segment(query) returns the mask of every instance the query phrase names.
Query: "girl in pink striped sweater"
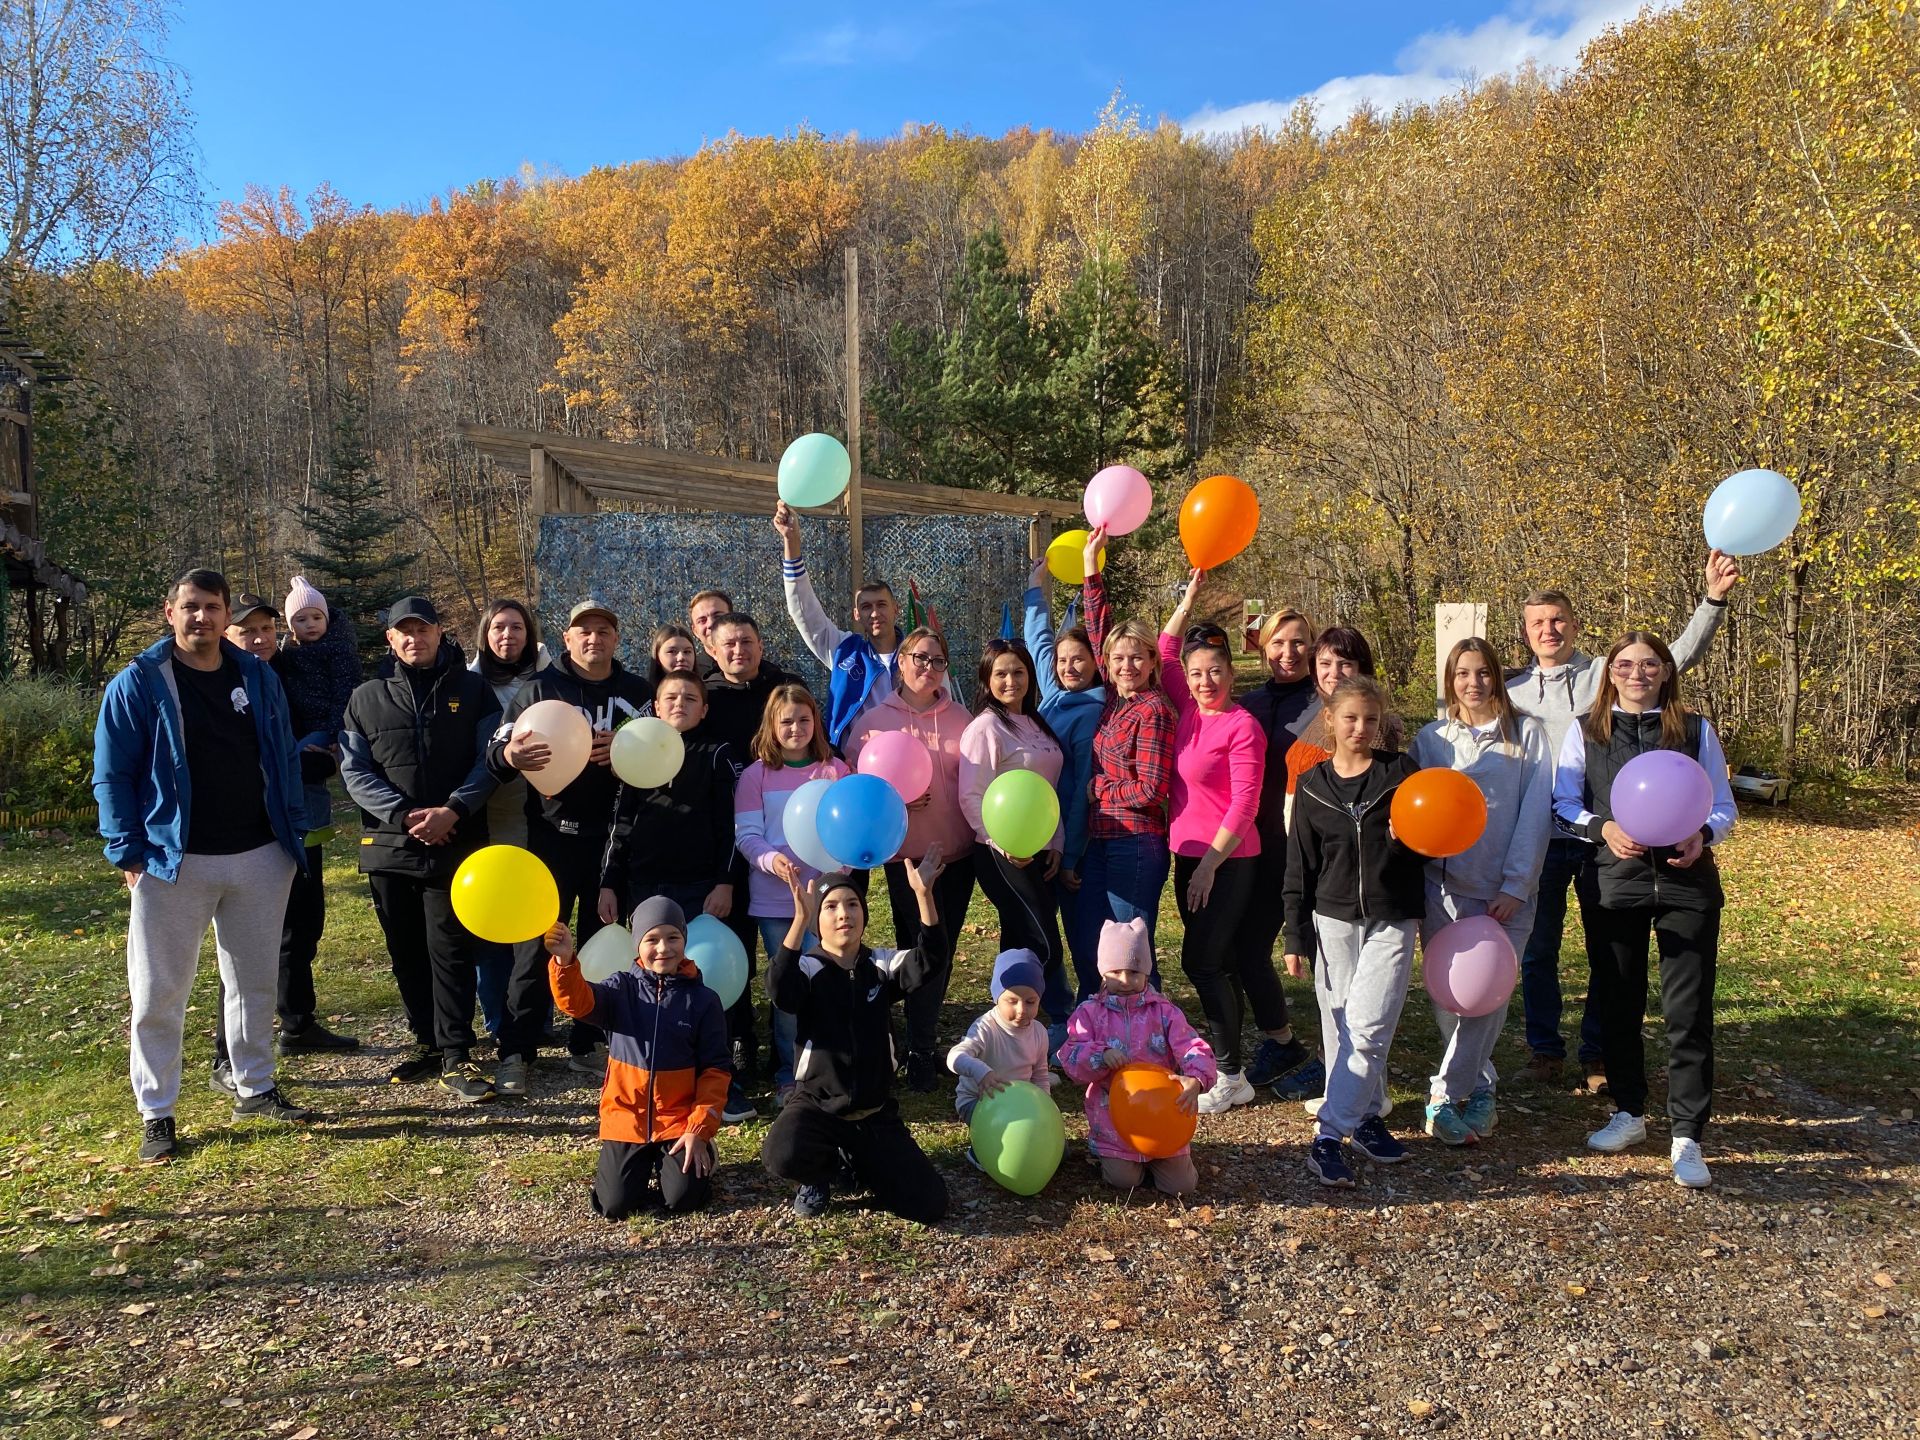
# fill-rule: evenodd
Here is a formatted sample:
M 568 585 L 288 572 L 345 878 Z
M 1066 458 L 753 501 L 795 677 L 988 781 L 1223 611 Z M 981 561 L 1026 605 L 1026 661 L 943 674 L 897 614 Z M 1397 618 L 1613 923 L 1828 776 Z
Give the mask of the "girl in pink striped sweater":
M 802 684 L 779 685 L 769 695 L 761 725 L 750 746 L 755 760 L 742 774 L 735 790 L 736 847 L 748 866 L 748 915 L 756 921 L 769 957 L 782 943 L 793 918 L 792 880 L 803 885 L 820 873 L 805 864 L 786 843 L 783 826 L 784 808 L 792 793 L 811 779 L 837 779 L 849 773 L 847 765 L 831 756 L 817 702 Z M 777 1105 L 783 1105 L 794 1087 L 795 1016 L 775 1008 L 772 1017 Z
M 1255 1098 L 1245 1077 L 1240 1036 L 1245 1003 L 1241 986 L 1242 952 L 1234 942 L 1253 891 L 1261 840 L 1254 822 L 1264 776 L 1267 740 L 1256 719 L 1231 699 L 1233 674 L 1230 650 L 1214 636 L 1186 628 L 1204 573 L 1195 569 L 1185 594 L 1160 636 L 1163 685 L 1177 717 L 1170 831 L 1176 902 L 1185 927 L 1181 965 L 1197 991 L 1212 1034 L 1219 1078 L 1199 1101 L 1201 1113 L 1220 1113 Z

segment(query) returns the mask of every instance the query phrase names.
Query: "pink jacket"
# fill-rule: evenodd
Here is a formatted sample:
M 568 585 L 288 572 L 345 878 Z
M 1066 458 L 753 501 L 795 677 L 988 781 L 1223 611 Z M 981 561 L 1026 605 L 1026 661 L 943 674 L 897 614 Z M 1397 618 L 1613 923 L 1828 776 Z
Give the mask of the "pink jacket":
M 899 858 L 919 860 L 933 843 L 938 843 L 947 860 L 970 853 L 975 838 L 959 804 L 960 740 L 972 717 L 962 706 L 944 694 L 929 711 L 911 710 L 897 691 L 861 713 L 843 740 L 842 749 L 848 764 L 857 768 L 859 752 L 868 736 L 885 731 L 906 731 L 928 747 L 934 758 L 934 778 L 925 805 L 908 809 L 909 827 Z
M 958 801 L 978 843 L 988 843 L 982 816 L 982 800 L 989 785 L 1004 770 L 1027 769 L 1041 776 L 1050 786 L 1057 787 L 1065 757 L 1061 747 L 1028 716 L 1015 715 L 1004 718 L 989 707 L 975 716 L 962 735 Z M 1064 847 L 1064 816 L 1045 848 L 1059 853 Z
M 748 864 L 748 915 L 757 918 L 792 918 L 792 894 L 771 870 L 771 860 L 781 854 L 796 864 L 805 878 L 812 879 L 818 872 L 801 862 L 786 842 L 784 831 L 784 809 L 793 792 L 812 779 L 838 779 L 849 773 L 845 762 L 833 758 L 801 766 L 770 767 L 757 760 L 742 773 L 735 790 L 736 848 Z
M 1067 1040 L 1058 1051 L 1058 1063 L 1069 1078 L 1087 1085 L 1085 1106 L 1092 1152 L 1099 1157 L 1144 1161 L 1143 1157 L 1118 1136 L 1108 1108 L 1108 1086 L 1113 1074 L 1098 1061 L 1112 1047 L 1122 1047 L 1130 1059 L 1159 1065 L 1199 1081 L 1204 1092 L 1217 1081 L 1217 1065 L 1209 1044 L 1195 1032 L 1178 1006 L 1150 987 L 1136 995 L 1121 997 L 1102 992 L 1081 1003 L 1070 1016 Z M 1187 1155 L 1190 1146 L 1177 1153 Z
M 1222 827 L 1240 837 L 1232 858 L 1251 858 L 1260 855 L 1260 836 L 1254 822 L 1264 779 L 1268 738 L 1253 715 L 1235 703 L 1215 714 L 1203 713 L 1191 696 L 1180 661 L 1180 640 L 1163 633 L 1160 639 L 1162 685 L 1176 713 L 1175 761 L 1171 792 L 1169 847 L 1177 855 L 1196 857 L 1205 854 Z

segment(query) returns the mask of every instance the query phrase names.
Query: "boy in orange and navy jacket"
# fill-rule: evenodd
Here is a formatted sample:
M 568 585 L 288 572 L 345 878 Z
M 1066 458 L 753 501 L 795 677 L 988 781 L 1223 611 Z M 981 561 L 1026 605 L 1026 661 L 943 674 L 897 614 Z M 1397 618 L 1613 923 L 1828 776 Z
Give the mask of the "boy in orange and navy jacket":
M 684 952 L 686 920 L 679 906 L 662 896 L 643 902 L 631 916 L 638 963 L 601 982 L 587 982 L 580 970 L 571 934 L 563 923 L 546 932 L 551 990 L 562 1013 L 607 1032 L 610 1054 L 600 1105 L 600 1151 L 592 1195 L 595 1210 L 609 1220 L 622 1219 L 647 1207 L 649 1186 L 657 1175 L 664 1209 L 675 1214 L 703 1208 L 711 1201 L 716 1136 L 731 1079 L 730 1052 L 724 1010 Z

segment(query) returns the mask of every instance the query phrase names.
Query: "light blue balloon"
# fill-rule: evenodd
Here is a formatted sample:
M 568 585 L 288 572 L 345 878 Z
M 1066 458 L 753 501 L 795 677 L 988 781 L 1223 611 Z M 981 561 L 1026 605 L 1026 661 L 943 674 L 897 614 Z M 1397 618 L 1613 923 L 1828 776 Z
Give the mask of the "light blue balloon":
M 1767 552 L 1784 542 L 1797 525 L 1801 514 L 1801 499 L 1795 486 L 1782 474 L 1766 469 L 1751 469 L 1736 473 L 1721 482 L 1711 494 L 1704 509 L 1703 528 L 1708 546 L 1739 557 Z
M 731 1007 L 745 990 L 748 977 L 748 959 L 740 938 L 721 920 L 703 913 L 688 923 L 685 952 L 699 969 L 704 984 L 715 992 L 724 1008 Z
M 823 847 L 841 864 L 851 869 L 868 869 L 892 859 L 906 839 L 908 820 L 905 804 L 893 786 L 875 775 L 855 774 L 836 780 L 822 798 L 816 818 L 816 829 Z
M 846 447 L 835 436 L 817 432 L 800 436 L 788 445 L 778 464 L 778 494 L 787 504 L 801 509 L 827 505 L 839 497 L 851 481 L 851 460 Z
M 822 873 L 838 869 L 838 863 L 821 842 L 817 829 L 818 812 L 822 799 L 836 781 L 830 778 L 817 778 L 804 783 L 791 793 L 784 808 L 782 817 L 783 843 L 807 866 Z

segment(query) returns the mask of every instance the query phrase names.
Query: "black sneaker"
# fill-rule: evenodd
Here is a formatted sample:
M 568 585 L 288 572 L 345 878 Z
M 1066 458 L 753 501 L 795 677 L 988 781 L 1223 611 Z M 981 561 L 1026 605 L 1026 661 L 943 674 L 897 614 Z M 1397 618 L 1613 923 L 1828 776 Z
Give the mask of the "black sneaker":
M 1371 1161 L 1384 1164 L 1399 1163 L 1407 1158 L 1407 1149 L 1394 1138 L 1378 1116 L 1371 1116 L 1358 1127 L 1352 1138 L 1351 1144 Z
M 233 1099 L 238 1099 L 237 1086 L 230 1063 L 217 1061 L 213 1066 L 209 1078 L 209 1089 Z
M 729 1091 L 723 1106 L 722 1117 L 724 1123 L 735 1124 L 758 1117 L 758 1111 L 737 1080 L 730 1084 Z
M 465 1103 L 476 1104 L 490 1102 L 495 1098 L 495 1090 L 491 1080 L 471 1060 L 445 1065 L 440 1074 L 440 1087 Z
M 1255 1054 L 1245 1068 L 1244 1075 L 1250 1085 L 1260 1088 L 1270 1085 L 1278 1078 L 1306 1061 L 1310 1057 L 1306 1047 L 1296 1038 L 1283 1043 L 1270 1038 L 1263 1038 Z
M 1319 1180 L 1324 1187 L 1351 1188 L 1356 1184 L 1353 1172 L 1345 1160 L 1340 1142 L 1329 1137 L 1318 1137 L 1313 1141 L 1307 1161 L 1307 1167 Z
M 316 1112 L 310 1108 L 297 1104 L 287 1097 L 276 1086 L 260 1094 L 248 1097 L 236 1097 L 232 1112 L 235 1119 L 250 1118 L 264 1118 L 287 1123 L 302 1123 L 315 1119 Z
M 941 1070 L 938 1062 L 932 1054 L 923 1052 L 913 1052 L 908 1055 L 907 1068 L 907 1083 L 909 1088 L 918 1093 L 932 1093 L 939 1088 L 941 1080 Z
M 1325 1066 L 1319 1057 L 1310 1055 L 1303 1062 L 1278 1076 L 1270 1085 L 1270 1091 L 1278 1100 L 1294 1102 L 1304 1101 L 1324 1094 L 1326 1082 Z
M 852 1191 L 859 1188 L 859 1176 L 850 1153 L 843 1149 L 839 1151 L 839 1167 L 835 1184 L 844 1191 Z
M 423 1082 L 434 1078 L 442 1070 L 442 1060 L 437 1052 L 425 1046 L 417 1046 L 390 1069 L 387 1081 L 391 1084 L 403 1084 Z
M 177 1158 L 178 1150 L 174 1117 L 168 1116 L 148 1119 L 144 1122 L 142 1142 L 137 1155 L 142 1164 L 153 1165 L 168 1163 Z
M 825 1185 L 809 1185 L 798 1188 L 793 1201 L 794 1213 L 803 1218 L 816 1218 L 824 1214 L 829 1207 L 831 1199 L 831 1188 Z
M 298 1031 L 290 1032 L 283 1030 L 277 1040 L 277 1052 L 283 1056 L 298 1053 L 357 1050 L 361 1044 L 357 1037 L 338 1034 L 329 1030 L 317 1021 L 312 1021 Z

